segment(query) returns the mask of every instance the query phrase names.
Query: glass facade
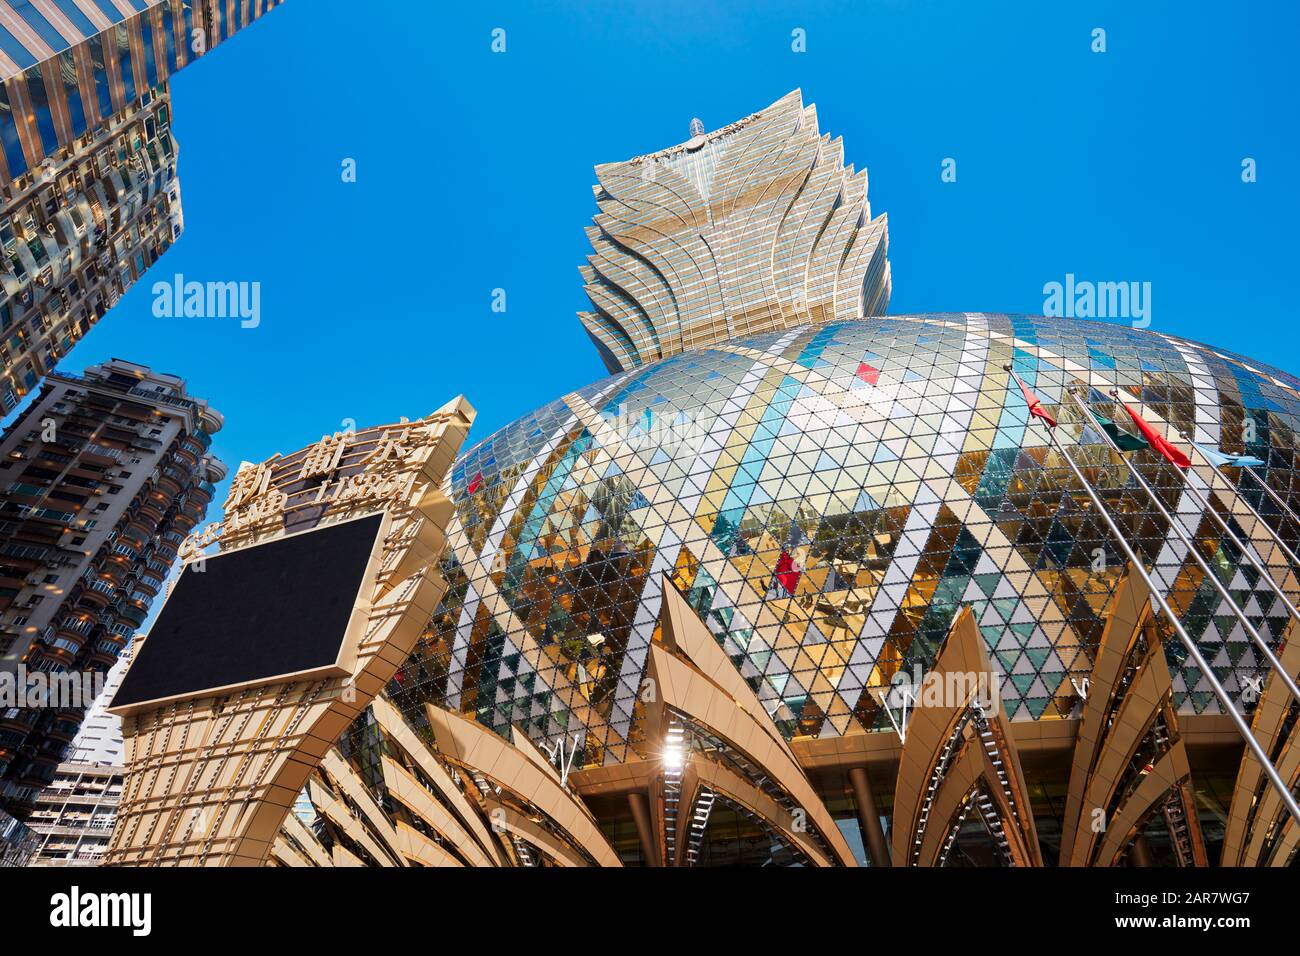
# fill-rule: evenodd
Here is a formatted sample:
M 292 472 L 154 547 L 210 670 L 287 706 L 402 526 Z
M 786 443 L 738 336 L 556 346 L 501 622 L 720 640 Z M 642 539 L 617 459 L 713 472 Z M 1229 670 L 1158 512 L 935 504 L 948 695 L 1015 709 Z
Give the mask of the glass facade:
M 1063 391 L 1087 381 L 1091 407 L 1115 421 L 1129 421 L 1108 392 L 1118 387 L 1147 417 L 1229 451 L 1256 455 L 1268 464 L 1256 470 L 1285 498 L 1292 488 L 1300 380 L 1234 354 L 1152 332 L 1096 322 L 1003 315 L 945 314 L 875 318 L 810 325 L 692 351 L 597 382 L 522 418 L 465 452 L 453 470 L 446 596 L 416 651 L 389 687 L 389 696 L 413 719 L 426 701 L 461 712 L 505 735 L 515 723 L 541 744 L 580 735 L 582 767 L 647 758 L 637 701 L 659 615 L 661 572 L 669 572 L 787 738 L 823 738 L 892 727 L 878 697 L 899 671 L 927 670 L 959 609 L 971 606 L 1002 682 L 1002 703 L 1013 720 L 1057 720 L 1075 714 L 1125 561 L 1003 366 L 1011 365 L 1062 423 L 1058 434 L 1087 473 L 1230 693 L 1263 675 L 1257 650 L 1156 509 Z M 1186 493 L 1179 471 L 1147 449 L 1128 454 L 1171 511 L 1183 515 L 1197 545 L 1261 633 L 1275 644 L 1286 630 L 1287 611 Z M 1217 713 L 1218 703 L 1176 640 L 1165 640 L 1176 708 L 1183 714 Z M 1239 489 L 1262 513 L 1277 514 L 1243 475 Z
M 598 166 L 594 193 L 599 209 L 587 234 L 594 250 L 580 270 L 592 310 L 578 314 L 610 372 L 664 359 L 687 349 L 817 321 L 885 313 L 891 289 L 886 215 L 872 216 L 867 196 L 867 172 L 845 164 L 842 141 L 820 133 L 815 109 L 795 90 L 765 109 L 708 134 L 695 119 L 689 141 L 653 154 Z

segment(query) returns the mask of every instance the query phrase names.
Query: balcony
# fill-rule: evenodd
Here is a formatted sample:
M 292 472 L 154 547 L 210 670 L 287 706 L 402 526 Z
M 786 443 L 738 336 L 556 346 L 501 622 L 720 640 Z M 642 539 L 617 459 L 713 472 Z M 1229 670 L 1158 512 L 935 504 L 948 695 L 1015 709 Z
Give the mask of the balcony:
M 57 637 L 42 646 L 41 653 L 50 660 L 54 660 L 65 664 L 71 662 L 81 650 L 83 646 L 79 640 L 72 640 L 62 637 Z
M 64 743 L 70 743 L 75 736 L 80 726 L 80 722 L 66 719 L 60 719 L 54 721 L 48 729 L 48 734 Z
M 115 660 L 123 646 L 124 642 L 120 639 L 106 638 L 101 638 L 91 646 L 91 650 L 96 653 L 107 654 L 109 658 Z
M 87 582 L 95 578 L 106 581 L 115 585 L 120 585 L 125 577 L 126 569 L 122 562 L 102 562 L 102 566 L 83 576 L 83 580 Z
M 6 510 L 12 510 L 24 517 L 52 521 L 62 525 L 67 525 L 74 521 L 76 517 L 75 513 L 62 511 L 50 508 L 44 508 L 10 502 L 6 504 Z
M 143 516 L 137 514 L 131 517 L 122 528 L 120 539 L 128 546 L 133 546 L 137 549 L 142 548 L 152 538 L 153 525 L 149 524 Z
M 162 469 L 158 476 L 158 485 L 160 490 L 172 497 L 179 495 L 186 482 L 186 476 L 177 469 L 169 467 Z
M 7 489 L 7 493 L 11 495 L 29 498 L 40 499 L 44 494 L 45 489 L 37 486 L 20 482 L 12 482 Z
M 139 555 L 139 549 L 126 544 L 117 544 L 112 549 L 112 554 L 117 557 L 123 557 L 130 561 L 134 561 L 138 559 Z
M 79 597 L 82 603 L 87 603 L 100 608 L 107 606 L 111 601 L 118 588 L 114 584 L 96 578 L 84 584 L 84 588 Z
M 83 454 L 90 455 L 102 459 L 116 463 L 120 463 L 123 456 L 122 450 L 93 443 L 89 443 L 84 446 Z
M 147 593 L 152 598 L 157 596 L 162 587 L 163 581 L 160 579 L 154 579 L 150 577 L 142 575 L 137 581 L 137 585 Z
M 116 661 L 120 652 L 120 648 L 114 647 L 105 647 L 98 643 L 89 648 L 84 660 L 84 664 L 99 665 L 110 668 Z
M 85 636 L 94 628 L 94 621 L 88 618 L 84 619 L 70 616 L 62 619 L 57 623 L 56 627 L 60 631 L 79 636 Z
M 143 626 L 144 621 L 147 617 L 147 611 L 133 606 L 128 603 L 122 603 L 114 606 L 115 613 L 121 618 L 132 623 L 136 629 Z
M 19 558 L 42 562 L 46 561 L 51 551 L 49 547 L 38 545 L 31 545 L 12 542 L 0 544 L 0 556 Z

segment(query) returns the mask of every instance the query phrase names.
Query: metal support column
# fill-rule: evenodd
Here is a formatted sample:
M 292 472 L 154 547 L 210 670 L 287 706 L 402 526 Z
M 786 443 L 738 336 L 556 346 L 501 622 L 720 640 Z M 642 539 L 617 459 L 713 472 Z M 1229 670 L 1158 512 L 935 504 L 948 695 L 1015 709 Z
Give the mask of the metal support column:
M 880 821 L 880 816 L 866 769 L 862 767 L 854 767 L 849 770 L 849 779 L 853 789 L 855 807 L 872 866 L 882 867 L 891 865 L 891 860 Z

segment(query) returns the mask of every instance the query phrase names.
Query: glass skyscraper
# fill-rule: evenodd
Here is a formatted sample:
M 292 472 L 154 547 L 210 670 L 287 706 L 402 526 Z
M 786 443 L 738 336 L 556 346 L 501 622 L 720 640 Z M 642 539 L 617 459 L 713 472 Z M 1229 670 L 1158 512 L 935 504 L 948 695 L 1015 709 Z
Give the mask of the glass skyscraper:
M 587 233 L 594 250 L 580 271 L 593 309 L 579 314 L 610 372 L 642 365 L 711 342 L 787 328 L 802 323 L 885 313 L 890 293 L 887 216 L 872 217 L 867 197 L 867 173 L 845 165 L 842 140 L 819 132 L 815 106 L 805 106 L 797 89 L 767 108 L 709 134 L 696 119 L 687 142 L 656 153 L 598 166 L 594 194 L 600 209 Z
M 0 415 L 11 411 L 173 242 L 184 226 L 176 173 L 177 146 L 171 132 L 170 77 L 279 4 L 278 0 L 53 0 L 0 0 L 0 399 Z

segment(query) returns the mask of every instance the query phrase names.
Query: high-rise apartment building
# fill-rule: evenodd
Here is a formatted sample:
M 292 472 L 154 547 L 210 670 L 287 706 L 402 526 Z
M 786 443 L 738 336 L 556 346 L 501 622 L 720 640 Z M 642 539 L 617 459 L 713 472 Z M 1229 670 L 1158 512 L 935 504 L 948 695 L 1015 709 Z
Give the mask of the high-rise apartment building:
M 106 676 L 103 689 L 87 712 L 70 750 L 69 761 L 81 764 L 121 765 L 124 760 L 124 747 L 121 718 L 107 711 L 108 706 L 121 683 L 130 661 L 132 644 L 125 648 Z
M 611 372 L 647 364 L 693 348 L 818 321 L 884 314 L 891 289 L 886 215 L 873 218 L 867 198 L 867 173 L 845 164 L 842 140 L 819 132 L 815 106 L 804 106 L 798 89 L 766 108 L 709 134 L 696 119 L 688 141 L 662 151 L 596 167 L 598 213 L 586 231 L 594 250 L 580 270 L 593 310 L 578 314 Z
M 110 844 L 126 770 L 122 765 L 82 763 L 74 760 L 60 764 L 52 783 L 38 794 L 37 804 L 27 825 L 36 838 L 36 848 L 28 864 L 35 866 L 99 866 Z
M 0 809 L 0 868 L 28 866 L 39 844 L 39 836 L 25 825 Z
M 120 685 L 129 660 L 129 650 L 122 655 L 109 673 L 103 690 L 89 711 L 74 741 L 70 758 L 58 766 L 53 782 L 38 794 L 36 807 L 26 823 L 39 841 L 30 865 L 67 866 L 97 866 L 107 850 L 114 825 L 125 774 L 121 718 L 108 713 L 106 708 Z
M 117 359 L 88 369 L 84 376 L 50 375 L 41 393 L 0 438 L 0 675 L 10 672 L 15 685 L 35 675 L 85 675 L 109 670 L 163 588 L 183 537 L 201 521 L 225 467 L 208 453 L 212 435 L 223 425 L 220 413 L 188 395 L 182 379 Z M 72 705 L 34 707 L 9 704 L 0 713 L 0 804 L 22 820 L 64 756 L 93 697 Z
M 171 135 L 170 75 L 190 63 L 275 6 L 278 0 L 0 0 L 0 415 L 10 411 L 170 245 L 183 224 L 176 174 L 176 144 Z

